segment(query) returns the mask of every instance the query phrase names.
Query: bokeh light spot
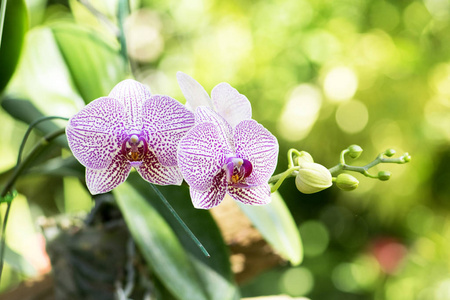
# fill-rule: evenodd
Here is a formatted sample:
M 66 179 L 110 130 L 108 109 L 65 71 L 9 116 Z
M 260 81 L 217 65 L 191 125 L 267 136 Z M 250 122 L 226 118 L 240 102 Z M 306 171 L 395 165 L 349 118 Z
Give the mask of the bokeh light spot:
M 336 67 L 327 73 L 324 80 L 324 90 L 325 94 L 330 100 L 338 102 L 340 101 L 347 100 L 353 97 L 357 89 L 358 85 L 358 80 L 356 75 L 352 69 L 345 67 Z
M 327 31 L 317 29 L 306 34 L 304 42 L 304 50 L 307 55 L 313 62 L 322 63 L 328 60 L 335 55 L 340 51 L 341 47 L 339 40 L 332 34 Z
M 376 282 L 376 281 L 379 276 L 379 268 L 377 263 L 375 259 L 368 255 L 362 255 L 357 257 L 354 262 L 350 263 L 341 263 L 333 270 L 331 278 L 334 285 L 340 290 L 346 292 L 357 292 L 370 289 Z
M 164 41 L 160 33 L 161 27 L 161 23 L 157 14 L 148 9 L 140 9 L 128 17 L 126 24 L 126 29 L 128 53 L 135 60 L 142 62 L 150 62 L 156 60 L 164 49 Z
M 308 221 L 301 224 L 300 228 L 299 228 L 303 243 L 304 247 L 304 252 L 306 256 L 317 256 L 323 253 L 326 249 L 328 245 L 329 241 L 329 234 L 327 229 L 322 223 L 315 221 Z
M 441 19 L 445 19 L 449 16 L 450 12 L 450 1 L 446 0 L 424 0 L 424 3 L 430 13 L 436 18 Z
M 280 289 L 285 293 L 295 297 L 298 296 L 303 296 L 309 293 L 312 289 L 314 285 L 314 279 L 312 273 L 308 269 L 301 267 L 292 268 L 287 270 L 282 276 L 280 280 Z
M 427 25 L 431 18 L 430 14 L 427 10 L 423 3 L 419 2 L 413 2 L 403 11 L 403 21 L 407 29 L 416 34 L 421 34 L 425 27 Z
M 284 108 L 278 123 L 278 130 L 282 138 L 288 141 L 298 141 L 306 137 L 314 124 L 318 116 L 322 101 L 321 95 L 317 87 L 309 84 L 302 84 L 293 89 Z
M 345 132 L 351 134 L 357 133 L 363 130 L 366 125 L 367 125 L 369 116 L 367 108 L 365 104 L 359 101 L 355 100 L 351 100 L 341 104 L 338 108 L 336 112 L 336 121 L 340 129 Z

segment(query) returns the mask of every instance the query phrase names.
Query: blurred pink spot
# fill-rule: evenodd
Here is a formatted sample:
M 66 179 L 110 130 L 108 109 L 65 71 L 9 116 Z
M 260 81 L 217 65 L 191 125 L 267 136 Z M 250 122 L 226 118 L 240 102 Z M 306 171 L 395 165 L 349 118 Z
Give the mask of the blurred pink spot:
M 381 268 L 385 273 L 389 274 L 393 274 L 398 268 L 400 264 L 405 256 L 407 252 L 407 248 L 396 239 L 391 237 L 382 237 L 375 240 L 371 248 L 371 251 L 377 260 Z

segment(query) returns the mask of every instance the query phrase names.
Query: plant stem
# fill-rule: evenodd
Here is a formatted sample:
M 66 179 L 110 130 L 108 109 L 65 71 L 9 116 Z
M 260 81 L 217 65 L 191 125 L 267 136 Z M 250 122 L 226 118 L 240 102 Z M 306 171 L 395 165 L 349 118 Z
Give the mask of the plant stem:
M 3 223 L 1 234 L 0 255 L 0 281 L 1 283 L 2 271 L 3 271 L 4 259 L 5 242 L 5 238 L 6 226 L 9 214 L 11 208 L 12 202 L 8 202 Z
M 205 256 L 209 258 L 210 258 L 210 255 L 205 248 L 184 222 L 167 200 L 161 192 L 152 184 L 150 184 L 150 185 L 157 194 L 162 201 L 180 224 L 182 227 L 194 242 L 200 249 Z
M 353 166 L 346 164 L 343 158 L 345 149 L 341 154 L 340 163 L 328 169 L 332 175 L 334 175 L 339 172 L 344 170 L 356 172 L 360 173 L 367 177 L 374 178 L 378 178 L 378 176 L 372 175 L 367 171 L 377 165 L 381 163 L 392 163 L 403 164 L 405 163 L 404 156 L 397 158 L 387 158 L 383 157 L 383 154 L 379 154 L 373 161 L 364 166 Z
M 30 124 L 22 140 L 19 150 L 19 152 L 16 165 L 17 166 L 20 164 L 21 160 L 22 153 L 24 149 L 25 145 L 29 135 L 34 128 L 35 126 L 44 121 L 55 119 L 68 120 L 70 119 L 68 118 L 57 116 L 46 116 L 48 117 L 43 117 L 36 120 L 31 123 Z
M 300 168 L 297 166 L 295 166 L 288 169 L 282 173 L 272 176 L 269 180 L 269 184 L 271 183 L 275 183 L 271 188 L 271 193 L 275 192 L 281 185 L 286 178 L 290 177 L 294 177 L 296 175 L 292 173 Z
M 52 140 L 61 135 L 65 133 L 65 128 L 56 131 L 43 137 L 39 142 L 30 152 L 26 159 L 21 162 L 15 169 L 13 174 L 3 189 L 2 194 L 1 192 L 0 197 L 5 197 L 7 193 L 11 190 L 14 184 L 17 179 L 23 172 L 26 168 L 32 161 L 34 157 L 42 151 Z
M 3 189 L 0 195 L 1 198 L 5 197 L 12 188 L 18 178 L 32 161 L 34 157 L 38 154 L 54 139 L 60 135 L 65 133 L 65 128 L 56 131 L 43 137 L 40 141 L 30 152 L 26 159 L 18 165 L 16 167 L 12 176 Z M 2 228 L 2 234 L 0 244 L 0 283 L 4 263 L 5 235 L 7 222 L 12 202 L 8 202 Z M 18 160 L 20 161 L 20 152 Z

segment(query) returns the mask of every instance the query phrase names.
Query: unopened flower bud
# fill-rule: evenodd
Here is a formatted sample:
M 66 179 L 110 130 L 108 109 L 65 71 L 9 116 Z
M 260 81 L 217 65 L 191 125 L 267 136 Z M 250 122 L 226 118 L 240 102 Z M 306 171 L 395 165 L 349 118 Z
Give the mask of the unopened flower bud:
M 342 173 L 338 175 L 335 182 L 337 187 L 345 191 L 349 191 L 353 190 L 357 188 L 359 184 L 359 181 L 353 176 L 349 174 L 345 173 Z
M 331 186 L 332 184 L 332 176 L 328 169 L 321 165 L 316 163 L 305 162 L 301 164 L 295 181 L 297 189 L 301 192 L 306 194 L 310 194 L 318 192 Z
M 363 150 L 360 146 L 356 145 L 352 145 L 348 147 L 349 152 L 348 153 L 350 157 L 354 159 L 358 158 L 361 154 Z
M 297 165 L 301 165 L 303 163 L 314 163 L 314 161 L 312 157 L 309 153 L 305 151 L 301 151 L 299 156 L 296 157 L 296 159 Z
M 387 171 L 380 171 L 378 174 L 378 179 L 382 181 L 385 181 L 390 179 L 391 175 L 391 173 Z
M 389 157 L 391 157 L 396 153 L 395 149 L 389 148 L 391 149 L 387 149 L 384 154 Z
M 409 153 L 405 153 L 403 156 L 403 161 L 406 162 L 410 162 L 411 160 L 411 155 L 410 157 Z

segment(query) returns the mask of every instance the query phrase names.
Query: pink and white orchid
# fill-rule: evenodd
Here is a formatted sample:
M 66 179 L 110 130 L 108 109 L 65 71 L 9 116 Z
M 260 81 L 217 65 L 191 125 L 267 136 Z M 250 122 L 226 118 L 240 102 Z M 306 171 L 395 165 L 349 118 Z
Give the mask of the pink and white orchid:
M 251 119 L 251 105 L 246 97 L 226 83 L 221 83 L 213 89 L 210 98 L 202 86 L 186 74 L 178 72 L 177 75 L 180 86 L 186 98 L 188 107 L 195 111 L 195 126 L 181 139 L 178 149 L 178 160 L 179 166 L 185 180 L 190 185 L 190 194 L 194 207 L 208 209 L 218 205 L 224 198 L 227 193 L 234 199 L 245 204 L 258 205 L 268 204 L 271 200 L 268 181 L 275 169 L 277 163 L 278 149 L 277 139 L 266 129 L 262 125 Z
M 183 179 L 177 164 L 176 150 L 180 140 L 194 124 L 194 115 L 180 103 L 168 96 L 152 95 L 146 87 L 138 82 L 130 79 L 123 81 L 116 85 L 107 97 L 98 98 L 90 103 L 70 119 L 66 131 L 68 141 L 73 154 L 86 169 L 86 183 L 91 194 L 96 194 L 108 192 L 126 180 L 133 166 L 144 179 L 152 183 L 162 185 L 180 185 Z

